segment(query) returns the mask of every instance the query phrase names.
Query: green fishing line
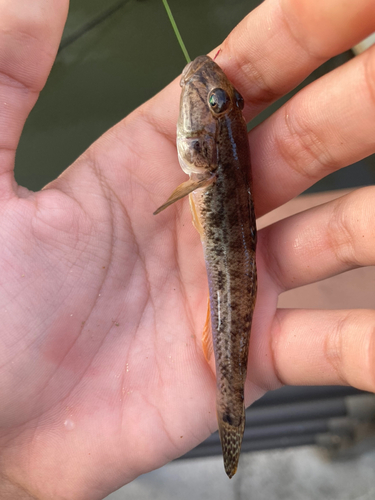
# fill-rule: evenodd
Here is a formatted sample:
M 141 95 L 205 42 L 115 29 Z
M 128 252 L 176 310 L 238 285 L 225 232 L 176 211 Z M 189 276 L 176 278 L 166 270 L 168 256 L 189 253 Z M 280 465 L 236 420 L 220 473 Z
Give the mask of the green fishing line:
M 167 0 L 162 0 L 163 3 L 170 21 L 176 36 L 181 48 L 184 55 L 188 63 L 192 62 L 185 46 L 181 36 L 178 29 L 177 25 L 173 17 L 172 13 L 168 4 Z

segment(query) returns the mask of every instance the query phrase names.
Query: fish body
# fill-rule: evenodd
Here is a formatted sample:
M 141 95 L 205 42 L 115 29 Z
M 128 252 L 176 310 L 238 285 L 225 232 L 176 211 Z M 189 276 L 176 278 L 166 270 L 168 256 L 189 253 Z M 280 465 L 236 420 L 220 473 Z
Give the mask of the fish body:
M 199 232 L 203 246 L 209 286 L 209 309 L 207 317 L 211 324 L 205 327 L 211 330 L 215 359 L 217 386 L 217 417 L 226 473 L 230 478 L 236 472 L 245 425 L 244 388 L 247 368 L 249 340 L 257 287 L 255 255 L 256 245 L 256 225 L 251 191 L 250 172 L 250 158 L 246 124 L 242 114 L 243 100 L 218 65 L 207 56 L 200 56 L 185 67 L 181 80 L 182 89 L 177 134 L 177 144 L 179 160 L 182 168 L 191 178 L 179 187 L 177 196 L 172 195 L 164 207 L 189 193 L 194 225 Z M 206 352 L 209 357 L 209 348 L 206 344 Z

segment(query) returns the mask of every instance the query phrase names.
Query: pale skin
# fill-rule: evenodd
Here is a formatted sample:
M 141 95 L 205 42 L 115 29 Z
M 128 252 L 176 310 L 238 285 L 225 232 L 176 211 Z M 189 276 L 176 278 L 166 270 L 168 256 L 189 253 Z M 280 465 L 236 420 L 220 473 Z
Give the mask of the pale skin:
M 200 341 L 206 313 L 207 282 L 199 237 L 192 225 L 187 199 L 178 203 L 156 217 L 151 214 L 186 177 L 177 164 L 175 138 L 179 93 L 177 80 L 105 134 L 58 179 L 36 194 L 16 185 L 13 175 L 14 157 L 23 124 L 47 78 L 57 50 L 68 9 L 68 0 L 0 0 L 0 374 L 0 499 L 100 499 L 141 474 L 159 467 L 194 447 L 216 429 L 214 376 L 204 357 Z M 276 310 L 278 293 L 359 266 L 375 265 L 375 189 L 370 187 L 270 226 L 259 233 L 258 251 L 259 293 L 252 332 L 246 397 L 248 405 L 268 390 L 284 384 L 350 384 L 369 391 L 375 391 L 375 311 L 349 311 Z M 375 152 L 375 47 L 305 89 L 249 135 L 253 167 L 255 208 L 258 217 L 290 200 L 325 175 Z M 375 30 L 375 3 L 371 0 L 347 2 L 340 0 L 268 0 L 241 22 L 222 45 L 217 61 L 244 97 L 247 120 L 297 84 L 326 59 L 351 47 Z

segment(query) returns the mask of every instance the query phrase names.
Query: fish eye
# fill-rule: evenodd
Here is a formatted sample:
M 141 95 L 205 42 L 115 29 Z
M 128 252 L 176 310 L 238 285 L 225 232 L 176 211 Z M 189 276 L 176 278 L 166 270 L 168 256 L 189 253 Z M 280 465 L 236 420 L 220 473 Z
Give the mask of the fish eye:
M 242 110 L 244 109 L 244 100 L 241 94 L 236 90 L 234 91 L 236 102 L 236 104 L 239 109 Z
M 224 89 L 219 88 L 215 88 L 209 93 L 208 102 L 211 108 L 215 114 L 219 114 L 225 111 L 229 107 L 230 101 L 230 97 Z

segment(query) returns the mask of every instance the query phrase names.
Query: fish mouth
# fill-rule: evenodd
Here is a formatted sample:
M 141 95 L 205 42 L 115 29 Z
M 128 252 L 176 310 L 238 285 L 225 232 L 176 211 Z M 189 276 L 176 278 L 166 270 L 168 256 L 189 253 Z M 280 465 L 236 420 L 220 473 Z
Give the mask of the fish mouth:
M 212 59 L 208 56 L 204 55 L 198 57 L 186 65 L 182 73 L 180 81 L 180 86 L 182 87 L 188 83 L 192 76 L 196 73 L 208 62 L 212 62 Z

